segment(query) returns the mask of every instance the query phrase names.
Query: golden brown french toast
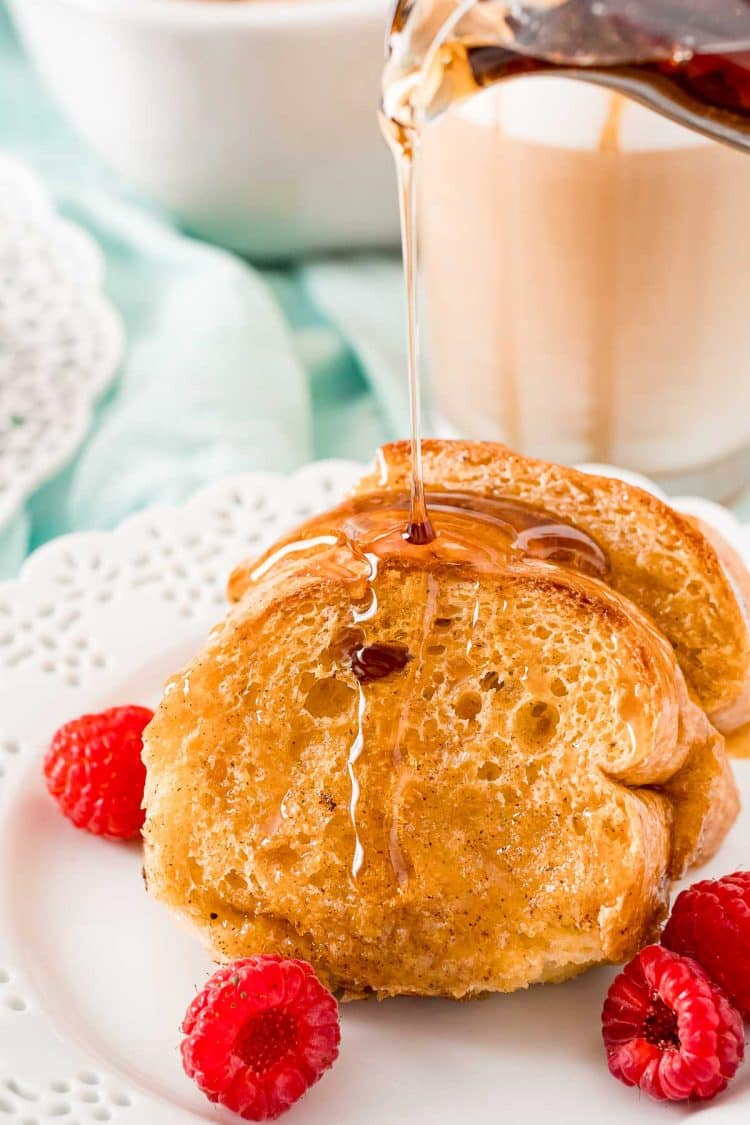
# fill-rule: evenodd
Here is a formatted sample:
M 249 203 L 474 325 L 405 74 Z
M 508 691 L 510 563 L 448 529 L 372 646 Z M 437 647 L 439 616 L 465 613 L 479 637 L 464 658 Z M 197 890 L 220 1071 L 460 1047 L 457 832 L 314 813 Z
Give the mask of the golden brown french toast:
M 653 935 L 665 911 L 671 880 L 716 850 L 737 813 L 737 798 L 722 739 L 688 694 L 673 648 L 629 598 L 597 577 L 595 544 L 555 531 L 569 565 L 515 552 L 510 540 L 501 565 L 487 547 L 495 533 L 494 524 L 469 564 L 457 530 L 450 544 L 419 554 L 379 545 L 371 551 L 354 550 L 344 533 L 351 511 L 344 509 L 317 518 L 254 566 L 241 566 L 232 579 L 237 604 L 188 669 L 172 679 L 145 737 L 146 788 L 145 864 L 150 892 L 195 928 L 220 960 L 268 950 L 308 959 L 331 986 L 351 996 L 413 994 L 459 997 L 567 978 L 596 963 L 625 960 Z M 428 480 L 437 481 L 428 442 Z M 544 504 L 562 518 L 559 503 Z
M 750 638 L 744 601 L 750 586 L 746 568 L 716 532 L 679 513 L 649 493 L 615 479 L 585 474 L 574 469 L 524 457 L 497 443 L 426 440 L 422 445 L 426 488 L 452 489 L 459 488 L 521 500 L 568 520 L 590 534 L 607 552 L 612 567 L 607 582 L 641 607 L 655 622 L 672 644 L 692 692 L 708 714 L 716 712 L 718 725 L 726 734 L 750 721 Z M 409 442 L 396 442 L 382 448 L 374 471 L 362 479 L 357 491 L 400 490 L 409 485 Z

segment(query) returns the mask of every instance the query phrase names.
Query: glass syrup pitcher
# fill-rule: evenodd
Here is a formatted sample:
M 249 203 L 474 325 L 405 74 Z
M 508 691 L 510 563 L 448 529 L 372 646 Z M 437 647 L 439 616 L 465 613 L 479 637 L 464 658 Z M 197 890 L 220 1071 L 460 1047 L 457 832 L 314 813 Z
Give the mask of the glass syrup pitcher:
M 411 528 L 429 527 L 422 499 L 419 410 L 419 328 L 426 328 L 437 430 L 445 436 L 494 438 L 532 455 L 562 461 L 607 461 L 646 473 L 671 491 L 696 491 L 726 500 L 750 480 L 750 384 L 745 372 L 750 339 L 743 295 L 750 277 L 750 232 L 743 234 L 750 166 L 736 150 L 750 150 L 750 0 L 397 0 L 388 30 L 380 117 L 398 167 L 406 273 L 413 470 Z M 549 117 L 546 139 L 531 144 L 493 113 L 521 85 L 506 80 L 527 75 Z M 658 112 L 666 129 L 678 131 L 663 151 L 628 151 L 621 130 L 632 118 L 622 107 L 628 98 Z M 574 147 L 566 133 L 580 132 L 580 108 L 559 111 L 578 97 L 557 88 L 578 87 L 588 111 L 603 98 L 610 107 L 597 151 Z M 417 273 L 424 276 L 427 316 L 417 316 Z M 707 146 L 705 136 L 726 143 Z
M 457 102 L 499 81 L 520 75 L 551 74 L 573 77 L 612 88 L 689 127 L 732 145 L 750 149 L 750 0 L 534 0 L 524 3 L 488 0 L 398 0 L 392 15 L 383 90 L 383 108 L 386 118 L 407 129 L 418 116 L 427 121 Z

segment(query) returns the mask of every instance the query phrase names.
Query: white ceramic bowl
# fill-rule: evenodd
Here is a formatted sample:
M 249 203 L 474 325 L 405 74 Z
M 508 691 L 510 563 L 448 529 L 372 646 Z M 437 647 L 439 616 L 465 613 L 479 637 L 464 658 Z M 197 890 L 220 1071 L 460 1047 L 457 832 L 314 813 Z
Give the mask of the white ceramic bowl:
M 193 0 L 9 0 L 21 38 L 65 113 L 89 142 L 123 177 L 171 211 L 190 231 L 257 257 L 277 257 L 313 250 L 393 243 L 398 229 L 391 159 L 380 136 L 376 117 L 388 0 L 250 0 L 240 3 Z

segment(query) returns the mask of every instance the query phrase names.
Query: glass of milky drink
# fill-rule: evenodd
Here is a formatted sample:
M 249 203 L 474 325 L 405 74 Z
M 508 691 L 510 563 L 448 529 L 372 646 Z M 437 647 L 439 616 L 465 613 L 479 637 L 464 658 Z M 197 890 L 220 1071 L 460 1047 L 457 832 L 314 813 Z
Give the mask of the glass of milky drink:
M 559 461 L 606 461 L 646 473 L 673 491 L 697 491 L 727 501 L 750 481 L 750 223 L 747 219 L 750 178 L 750 140 L 750 0 L 562 0 L 512 5 L 490 1 L 419 0 L 395 11 L 382 103 L 387 133 L 413 153 L 417 224 L 424 291 L 422 326 L 437 427 L 446 435 L 502 440 L 523 452 Z

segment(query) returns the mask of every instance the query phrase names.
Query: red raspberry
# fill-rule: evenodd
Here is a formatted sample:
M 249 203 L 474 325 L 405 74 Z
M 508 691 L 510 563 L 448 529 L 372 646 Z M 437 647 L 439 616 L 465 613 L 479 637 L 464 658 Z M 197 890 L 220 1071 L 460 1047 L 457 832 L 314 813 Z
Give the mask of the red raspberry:
M 141 759 L 143 730 L 153 716 L 152 710 L 137 706 L 122 706 L 96 714 L 84 715 L 65 724 L 54 735 L 44 762 L 44 774 L 48 788 L 64 813 L 77 827 L 111 839 L 126 839 L 139 835 L 144 821 L 142 805 L 146 773 Z
M 184 1069 L 212 1102 L 218 1102 L 246 1119 L 259 1121 L 275 1119 L 282 1114 L 315 1083 L 337 1058 L 340 1034 L 337 1002 L 305 962 L 260 954 L 219 969 L 191 1003 L 182 1026 L 185 1036 L 181 1048 Z
M 662 944 L 678 953 L 694 958 L 704 967 L 710 976 L 724 991 L 746 1020 L 750 1020 L 750 872 L 739 872 L 716 880 L 708 880 L 697 883 L 680 894 L 675 901 L 671 916 L 662 936 Z
M 655 944 L 642 950 L 613 981 L 603 1008 L 602 1027 L 610 1072 L 627 1086 L 636 1086 L 658 1100 L 708 1100 L 724 1089 L 744 1057 L 744 1031 L 741 1016 L 697 963 Z

